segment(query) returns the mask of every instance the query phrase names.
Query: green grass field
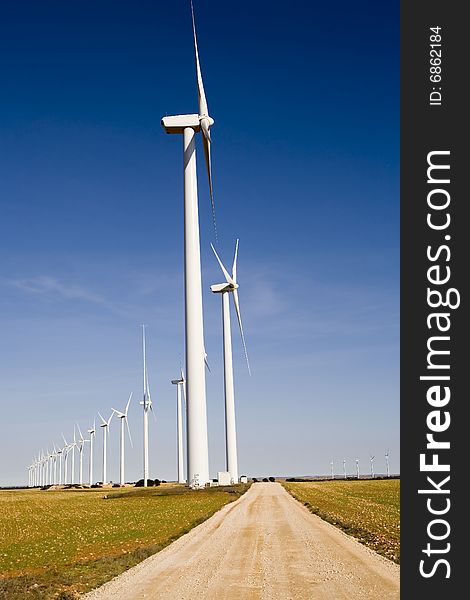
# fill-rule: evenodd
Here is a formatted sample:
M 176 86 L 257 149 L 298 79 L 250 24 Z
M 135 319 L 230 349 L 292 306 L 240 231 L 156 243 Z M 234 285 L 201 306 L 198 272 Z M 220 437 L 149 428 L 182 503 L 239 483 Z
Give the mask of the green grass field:
M 103 583 L 161 549 L 192 528 L 209 517 L 227 503 L 236 499 L 250 486 L 246 485 L 229 488 L 211 488 L 199 491 L 191 491 L 184 487 L 132 488 L 121 490 L 75 490 L 53 491 L 27 490 L 0 491 L 0 598 L 7 600 L 40 599 L 71 599 Z
M 400 515 L 399 510 L 400 488 L 400 481 L 396 479 L 388 480 L 372 480 L 342 481 L 338 480 L 310 482 L 285 482 L 284 487 L 296 498 L 310 509 L 314 513 L 356 538 L 361 542 L 384 556 L 398 563 L 400 559 Z

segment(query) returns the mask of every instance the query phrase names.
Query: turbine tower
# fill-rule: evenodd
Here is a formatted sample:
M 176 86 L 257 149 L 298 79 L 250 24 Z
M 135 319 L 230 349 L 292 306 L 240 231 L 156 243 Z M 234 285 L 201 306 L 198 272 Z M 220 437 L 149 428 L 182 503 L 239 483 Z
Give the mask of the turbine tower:
M 370 456 L 371 475 L 372 480 L 375 476 L 374 472 L 374 468 L 373 463 L 375 456 L 371 455 Z
M 186 401 L 185 386 L 185 380 L 183 371 L 181 368 L 181 375 L 180 379 L 176 379 L 171 381 L 172 384 L 176 385 L 177 393 L 177 461 L 178 483 L 185 483 L 184 472 L 183 438 L 183 424 L 182 401 L 182 391 Z
M 149 476 L 149 461 L 148 438 L 148 414 L 150 410 L 153 410 L 148 381 L 148 375 L 146 363 L 146 348 L 145 325 L 142 325 L 143 341 L 143 401 L 139 404 L 143 405 L 143 475 L 144 487 L 147 487 L 147 483 Z
M 358 480 L 359 478 L 359 459 L 357 459 L 355 460 L 356 464 L 356 476 Z
M 94 443 L 94 439 L 96 432 L 96 428 L 95 419 L 93 425 L 89 430 L 88 428 L 88 432 L 90 435 L 90 442 L 89 465 L 89 485 L 91 486 L 93 483 L 93 459 Z
M 198 208 L 195 134 L 201 131 L 212 205 L 213 217 L 214 209 L 212 186 L 210 149 L 211 145 L 210 127 L 215 123 L 209 115 L 200 66 L 193 9 L 191 5 L 199 105 L 199 113 L 163 117 L 162 124 L 167 134 L 183 134 L 184 192 L 184 262 L 185 292 L 185 342 L 187 381 L 187 444 L 188 462 L 187 469 L 189 486 L 202 489 L 209 480 L 209 469 L 205 379 L 203 319 L 200 246 Z
M 334 479 L 334 464 L 332 460 L 330 464 L 331 468 L 331 479 Z
M 132 397 L 132 392 L 130 395 L 124 412 L 112 409 L 117 416 L 117 417 L 121 419 L 120 446 L 120 485 L 123 486 L 125 478 L 124 473 L 124 445 L 125 441 L 124 428 L 124 422 L 126 424 L 130 442 L 132 447 L 132 440 L 128 423 L 128 419 L 127 416 L 130 402 Z
M 231 277 L 211 243 L 212 249 L 226 279 L 226 283 L 211 285 L 212 293 L 221 294 L 222 298 L 224 365 L 225 411 L 226 449 L 226 470 L 230 473 L 231 483 L 238 483 L 238 471 L 237 448 L 234 390 L 231 331 L 229 294 L 232 295 L 239 325 L 245 356 L 249 373 L 250 369 L 246 348 L 240 312 L 238 296 L 237 269 L 237 261 L 239 240 L 237 238 Z
M 343 459 L 343 465 L 344 479 L 347 479 L 346 465 L 346 461 L 347 460 Z
M 102 474 L 102 482 L 104 486 L 107 482 L 107 439 L 109 436 L 109 429 L 111 420 L 114 413 L 115 412 L 111 412 L 111 416 L 110 416 L 108 421 L 105 420 L 99 412 L 98 414 L 102 422 L 100 426 L 103 430 L 103 453 Z

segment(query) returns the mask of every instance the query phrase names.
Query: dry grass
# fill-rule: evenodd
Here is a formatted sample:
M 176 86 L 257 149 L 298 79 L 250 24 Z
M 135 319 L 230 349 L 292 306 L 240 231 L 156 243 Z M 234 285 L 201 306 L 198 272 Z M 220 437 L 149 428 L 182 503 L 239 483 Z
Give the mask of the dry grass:
M 395 479 L 388 480 L 330 481 L 306 482 L 284 482 L 284 487 L 296 498 L 323 519 L 337 526 L 380 554 L 398 563 L 400 559 L 400 515 L 399 511 L 400 481 Z
M 209 517 L 223 506 L 239 497 L 249 486 L 240 486 L 193 491 L 178 486 L 162 488 L 131 488 L 126 490 L 48 491 L 30 490 L 0 491 L 0 597 L 10 600 L 35 598 L 48 599 L 57 598 L 66 600 L 101 584 L 159 550 Z

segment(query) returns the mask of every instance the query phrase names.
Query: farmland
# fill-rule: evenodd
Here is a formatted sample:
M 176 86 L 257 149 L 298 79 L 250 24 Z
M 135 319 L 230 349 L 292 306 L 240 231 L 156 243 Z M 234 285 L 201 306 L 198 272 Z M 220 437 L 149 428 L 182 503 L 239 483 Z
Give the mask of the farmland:
M 338 480 L 309 482 L 285 482 L 284 487 L 297 499 L 308 507 L 310 511 L 355 537 L 362 543 L 386 557 L 398 563 L 400 559 L 400 522 L 399 509 L 400 481 L 395 479 L 388 480 L 372 480 L 342 481 Z
M 124 490 L 67 490 L 51 491 L 29 490 L 0 491 L 0 597 L 10 600 L 34 598 L 68 600 L 106 581 L 164 547 L 228 503 L 238 498 L 249 486 L 191 491 L 184 487 L 162 487 L 160 488 L 131 488 Z

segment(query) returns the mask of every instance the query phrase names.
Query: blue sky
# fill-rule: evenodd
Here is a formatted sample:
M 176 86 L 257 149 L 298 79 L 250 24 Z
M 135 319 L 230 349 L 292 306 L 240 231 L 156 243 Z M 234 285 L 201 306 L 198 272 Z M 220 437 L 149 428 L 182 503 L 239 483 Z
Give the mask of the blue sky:
M 398 3 L 275 1 L 225 3 L 199 0 L 195 5 L 201 66 L 213 125 L 213 175 L 220 255 L 230 265 L 236 237 L 240 238 L 239 264 L 240 300 L 252 370 L 248 376 L 238 333 L 233 329 L 240 472 L 252 475 L 326 474 L 333 458 L 339 473 L 345 457 L 352 473 L 356 456 L 367 473 L 369 452 L 376 455 L 375 472 L 385 471 L 384 451 L 390 449 L 391 470 L 399 471 L 399 49 Z M 32 454 L 72 433 L 74 422 L 88 428 L 97 412 L 123 407 L 131 390 L 135 394 L 129 417 L 135 445 L 127 455 L 127 478 L 138 479 L 141 469 L 141 322 L 148 323 L 149 376 L 157 421 L 151 421 L 151 476 L 170 479 L 176 475 L 176 409 L 174 379 L 183 355 L 182 186 L 182 138 L 165 135 L 159 123 L 163 115 L 198 111 L 190 12 L 186 0 L 171 2 L 2 2 L 0 9 L 0 332 L 0 395 L 2 418 L 0 485 L 23 483 Z M 220 299 L 208 287 L 222 276 L 209 247 L 214 240 L 202 148 L 198 148 L 199 196 L 206 346 L 212 371 L 207 380 L 211 476 L 224 469 L 223 389 Z M 110 477 L 118 480 L 117 426 L 111 432 Z

